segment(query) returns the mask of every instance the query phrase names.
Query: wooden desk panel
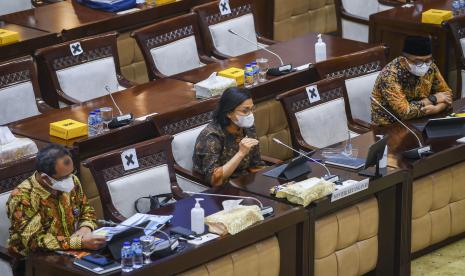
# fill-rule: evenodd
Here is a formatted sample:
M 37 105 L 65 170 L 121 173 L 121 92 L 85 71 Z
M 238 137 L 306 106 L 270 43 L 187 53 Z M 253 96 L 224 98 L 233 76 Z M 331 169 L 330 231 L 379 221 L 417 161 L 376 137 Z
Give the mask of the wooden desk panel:
M 159 113 L 178 108 L 182 105 L 195 101 L 195 93 L 192 89 L 192 84 L 180 81 L 168 79 L 163 79 L 141 85 L 115 93 L 113 93 L 115 100 L 123 112 L 128 113 L 132 113 L 136 118 L 154 113 L 155 112 Z M 106 106 L 111 106 L 115 115 L 117 115 L 117 109 L 113 104 L 109 96 L 105 96 L 87 102 L 40 115 L 16 122 L 10 125 L 10 129 L 16 134 L 46 142 L 54 142 L 70 146 L 76 142 L 81 142 L 87 139 L 87 135 L 82 137 L 70 140 L 64 140 L 49 135 L 49 124 L 64 119 L 73 119 L 85 123 L 87 122 L 88 113 L 98 108 Z M 116 129 L 105 135 L 115 135 L 120 129 Z M 135 121 L 132 125 L 137 125 L 142 122 Z
M 398 7 L 382 12 L 374 14 L 370 16 L 370 30 L 369 39 L 370 43 L 383 43 L 390 48 L 389 53 L 389 61 L 402 54 L 404 38 L 409 35 L 432 36 L 433 42 L 433 56 L 443 76 L 447 79 L 449 70 L 453 64 L 449 64 L 449 60 L 453 61 L 456 59 L 450 59 L 450 55 L 454 55 L 453 46 L 448 40 L 447 31 L 442 25 L 428 24 L 421 23 L 421 16 L 422 12 L 432 9 L 437 9 L 450 10 L 451 6 L 452 0 L 420 0 L 412 3 L 415 7 L 408 8 Z
M 193 268 L 272 236 L 277 236 L 280 245 L 281 267 L 280 275 L 306 275 L 303 271 L 302 256 L 305 255 L 302 241 L 306 238 L 303 230 L 307 219 L 304 209 L 281 203 L 261 197 L 256 197 L 266 206 L 272 206 L 275 211 L 275 215 L 233 236 L 228 235 L 196 247 L 186 244 L 185 249 L 171 256 L 160 259 L 154 259 L 152 264 L 135 271 L 139 275 L 173 275 Z M 54 254 L 38 253 L 31 255 L 28 259 L 28 270 L 31 275 L 56 275 L 56 273 L 64 273 L 68 275 L 88 275 L 85 271 L 73 265 L 71 258 Z M 181 226 L 190 229 L 190 211 L 195 202 L 194 197 L 190 197 L 179 201 L 172 205 L 156 210 L 154 214 L 174 216 L 170 225 L 163 230 L 167 231 L 174 226 Z M 222 202 L 225 198 L 206 196 L 197 196 L 205 199 L 202 203 L 206 216 L 222 210 Z M 228 186 L 218 189 L 213 189 L 208 192 L 240 196 L 250 196 L 252 194 Z M 256 203 L 250 200 L 244 200 L 245 205 Z M 120 271 L 110 275 L 121 275 Z
M 269 67 L 275 67 L 280 65 L 279 60 L 273 55 L 263 50 L 256 51 L 216 63 L 209 64 L 203 67 L 172 76 L 174 78 L 193 83 L 199 82 L 207 78 L 211 73 L 220 71 L 231 67 L 244 68 L 245 64 L 249 63 L 263 57 L 269 59 Z M 268 47 L 268 49 L 275 52 L 280 55 L 285 64 L 291 64 L 295 67 L 306 64 L 315 62 L 315 55 L 314 46 L 317 41 L 317 33 L 311 33 L 304 36 L 288 41 L 275 44 Z M 365 43 L 348 40 L 329 35 L 323 35 L 323 39 L 327 45 L 327 57 L 330 58 L 336 57 L 367 49 L 374 46 Z
M 55 34 L 42 31 L 31 28 L 9 23 L 4 22 L 0 20 L 0 29 L 4 29 L 17 32 L 19 33 L 20 39 L 18 42 L 8 45 L 0 46 L 0 61 L 11 59 L 25 55 L 29 55 L 31 53 L 36 49 L 40 47 L 44 47 L 56 43 L 58 43 L 59 39 L 57 35 Z

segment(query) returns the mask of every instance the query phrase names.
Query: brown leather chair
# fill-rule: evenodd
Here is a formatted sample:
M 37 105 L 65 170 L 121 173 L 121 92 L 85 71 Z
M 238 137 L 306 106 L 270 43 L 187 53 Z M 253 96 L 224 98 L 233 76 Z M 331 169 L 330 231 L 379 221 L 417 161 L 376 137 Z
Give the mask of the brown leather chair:
M 182 191 L 177 183 L 174 167 L 174 161 L 171 149 L 172 136 L 163 136 L 157 138 L 139 143 L 112 151 L 89 159 L 84 162 L 84 166 L 89 168 L 94 178 L 100 195 L 105 219 L 109 219 L 116 222 L 124 220 L 135 213 L 135 202 L 138 198 L 148 196 L 153 196 L 161 194 L 172 193 L 175 199 L 182 198 Z M 129 165 L 136 164 L 136 159 L 138 163 L 138 168 L 125 170 L 123 162 Z M 133 148 L 137 156 L 131 157 L 129 153 L 127 158 L 122 153 Z
M 399 1 L 393 0 L 335 0 L 337 23 L 339 36 L 348 39 L 364 42 L 368 42 L 369 38 L 369 19 L 370 15 L 393 8 L 394 7 L 404 4 Z
M 24 57 L 18 58 L 0 63 L 0 125 L 7 124 L 11 122 L 34 116 L 51 110 L 53 109 L 49 106 L 41 99 L 39 90 L 36 69 L 32 59 L 29 55 Z
M 465 80 L 464 82 L 465 74 L 465 16 L 457 16 L 443 23 L 447 26 L 451 33 L 454 43 L 455 54 L 456 60 L 456 72 L 457 76 L 456 78 L 457 82 L 455 94 L 455 99 L 464 98 L 465 96 Z
M 353 137 L 368 130 L 357 125 L 353 122 L 350 111 L 350 106 L 346 103 L 345 94 L 345 87 L 343 78 L 338 78 L 334 79 L 326 79 L 312 84 L 307 87 L 298 88 L 277 96 L 284 108 L 290 129 L 291 136 L 294 147 L 309 150 L 326 147 L 347 140 L 349 134 Z
M 342 77 L 345 81 L 346 90 L 348 95 L 347 99 L 350 106 L 351 115 L 354 121 L 365 127 L 369 127 L 371 123 L 371 102 L 370 97 L 377 78 L 380 72 L 386 64 L 388 55 L 388 48 L 383 46 L 377 46 L 377 47 L 328 60 L 316 64 L 315 66 L 321 78 L 329 78 Z
M 256 24 L 252 0 L 235 0 L 229 2 L 231 13 L 227 15 L 221 15 L 219 1 L 216 1 L 195 7 L 192 9 L 198 16 L 201 29 L 205 43 L 204 43 L 207 54 L 224 59 L 236 56 L 257 50 L 258 48 L 251 43 L 243 40 L 243 39 L 232 34 L 228 30 L 230 29 L 254 42 L 255 41 L 263 46 L 274 44 L 275 42 L 258 35 L 255 28 Z
M 132 35 L 136 40 L 143 54 L 151 80 L 166 77 L 197 68 L 203 66 L 207 63 L 215 62 L 214 60 L 206 55 L 204 50 L 199 28 L 196 14 L 190 13 L 142 28 L 133 32 Z
M 40 74 L 40 83 L 43 94 L 44 100 L 51 105 L 55 107 L 61 107 L 78 103 L 93 99 L 108 94 L 106 85 L 111 92 L 119 91 L 133 85 L 123 77 L 120 73 L 118 52 L 116 44 L 117 32 L 111 33 L 75 40 L 41 49 L 36 52 L 37 62 Z M 80 42 L 80 46 L 75 44 Z
M 33 156 L 16 161 L 12 163 L 9 163 L 7 167 L 0 167 L 0 244 L 0 269 L 2 276 L 17 275 L 21 275 L 22 270 L 24 270 L 25 262 L 25 258 L 17 254 L 9 252 L 7 248 L 7 241 L 9 234 L 10 221 L 7 215 L 6 207 L 6 203 L 13 189 L 20 184 L 34 173 L 36 158 Z

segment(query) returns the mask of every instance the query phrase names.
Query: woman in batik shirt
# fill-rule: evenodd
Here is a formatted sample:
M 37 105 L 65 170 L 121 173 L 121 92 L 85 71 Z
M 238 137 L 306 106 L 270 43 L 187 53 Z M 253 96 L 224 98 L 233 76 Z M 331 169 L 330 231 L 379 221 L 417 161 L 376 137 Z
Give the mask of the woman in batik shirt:
M 197 139 L 193 156 L 194 170 L 199 173 L 204 177 L 206 182 L 213 186 L 218 186 L 224 184 L 228 179 L 259 170 L 266 165 L 261 161 L 259 143 L 254 125 L 254 106 L 250 93 L 247 89 L 233 88 L 229 88 L 223 93 L 218 106 L 214 113 L 213 121 L 201 132 Z
M 97 249 L 105 244 L 105 237 L 92 235 L 92 230 L 96 229 L 96 218 L 94 209 L 89 205 L 78 178 L 73 174 L 74 166 L 69 151 L 58 145 L 50 144 L 41 150 L 37 155 L 37 171 L 13 190 L 7 203 L 7 213 L 11 222 L 10 237 L 8 241 L 9 249 L 14 252 L 25 256 L 38 249 L 51 250 L 84 249 Z
M 452 93 L 437 67 L 432 61 L 431 42 L 430 38 L 424 37 L 407 37 L 404 43 L 403 56 L 397 58 L 387 64 L 378 77 L 376 81 L 372 95 L 375 100 L 395 115 L 401 120 L 407 120 L 440 113 L 450 107 L 452 100 Z M 373 101 L 372 106 L 372 122 L 377 125 L 387 125 L 396 121 Z

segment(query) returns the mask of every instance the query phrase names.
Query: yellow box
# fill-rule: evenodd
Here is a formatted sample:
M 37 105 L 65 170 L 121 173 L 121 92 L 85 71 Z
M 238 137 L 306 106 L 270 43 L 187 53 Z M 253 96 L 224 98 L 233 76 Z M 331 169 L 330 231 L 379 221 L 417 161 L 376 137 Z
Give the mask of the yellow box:
M 50 124 L 50 135 L 53 136 L 61 138 L 67 140 L 82 136 L 84 136 L 88 134 L 88 129 L 87 124 L 86 124 L 70 119 L 60 121 L 56 122 Z
M 5 45 L 14 43 L 19 41 L 19 33 L 17 32 L 7 30 L 3 29 L 0 29 L 0 45 Z
M 436 24 L 440 24 L 444 21 L 451 19 L 453 16 L 452 11 L 446 10 L 431 9 L 422 13 L 422 23 Z
M 156 5 L 162 5 L 176 2 L 176 0 L 156 0 Z
M 228 78 L 234 79 L 235 80 L 237 85 L 239 86 L 244 84 L 244 70 L 238 68 L 232 67 L 225 70 L 218 72 L 218 75 L 221 76 Z

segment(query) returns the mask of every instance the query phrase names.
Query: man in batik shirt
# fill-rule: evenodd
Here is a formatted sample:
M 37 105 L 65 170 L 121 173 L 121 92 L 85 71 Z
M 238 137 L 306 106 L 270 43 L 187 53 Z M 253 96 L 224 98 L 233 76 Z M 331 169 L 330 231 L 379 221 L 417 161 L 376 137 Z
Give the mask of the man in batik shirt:
M 37 171 L 13 190 L 7 203 L 7 213 L 11 222 L 10 237 L 8 241 L 9 249 L 14 252 L 25 256 L 38 249 L 53 250 L 82 249 L 97 249 L 105 244 L 105 237 L 92 235 L 92 231 L 96 226 L 96 219 L 95 212 L 88 202 L 77 177 L 73 175 L 74 167 L 70 152 L 62 146 L 51 144 L 40 151 L 37 155 Z
M 439 113 L 449 108 L 452 102 L 452 93 L 437 67 L 432 60 L 432 52 L 431 39 L 427 37 L 407 37 L 404 43 L 403 55 L 395 59 L 385 66 L 378 77 L 376 81 L 372 95 L 375 100 L 395 115 L 401 120 L 407 120 L 435 114 Z M 381 108 L 376 103 L 372 102 L 372 122 L 377 125 L 387 125 L 396 121 L 390 116 Z

